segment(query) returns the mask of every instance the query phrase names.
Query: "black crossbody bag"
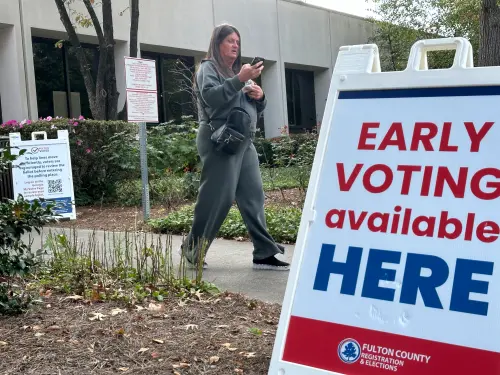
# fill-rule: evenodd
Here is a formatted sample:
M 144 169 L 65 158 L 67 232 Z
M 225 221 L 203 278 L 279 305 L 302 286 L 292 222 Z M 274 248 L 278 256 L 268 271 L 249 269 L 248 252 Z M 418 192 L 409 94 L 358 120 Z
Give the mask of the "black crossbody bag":
M 245 134 L 248 134 L 248 130 L 251 122 L 251 117 L 241 104 L 243 93 L 239 93 L 240 97 L 240 106 L 232 108 L 223 125 L 216 129 L 214 127 L 210 118 L 205 110 L 205 106 L 203 105 L 202 106 L 208 119 L 208 125 L 212 131 L 211 139 L 217 151 L 221 151 L 227 154 L 236 154 L 246 138 Z M 198 87 L 198 99 L 204 104 Z

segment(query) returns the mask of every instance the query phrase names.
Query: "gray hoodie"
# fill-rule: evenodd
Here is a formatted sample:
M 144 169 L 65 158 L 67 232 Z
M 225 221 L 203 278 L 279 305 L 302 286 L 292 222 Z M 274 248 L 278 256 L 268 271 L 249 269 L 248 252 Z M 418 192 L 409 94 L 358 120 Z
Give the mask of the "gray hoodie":
M 235 107 L 243 107 L 249 114 L 251 118 L 250 131 L 255 131 L 257 120 L 266 107 L 267 101 L 265 97 L 260 101 L 256 101 L 250 98 L 240 90 L 246 85 L 238 79 L 238 75 L 231 78 L 225 78 L 218 72 L 214 63 L 209 60 L 203 60 L 196 76 L 197 84 L 203 103 L 198 100 L 198 108 L 200 124 L 208 124 L 208 116 L 212 121 L 215 127 L 221 126 L 225 121 L 231 109 Z

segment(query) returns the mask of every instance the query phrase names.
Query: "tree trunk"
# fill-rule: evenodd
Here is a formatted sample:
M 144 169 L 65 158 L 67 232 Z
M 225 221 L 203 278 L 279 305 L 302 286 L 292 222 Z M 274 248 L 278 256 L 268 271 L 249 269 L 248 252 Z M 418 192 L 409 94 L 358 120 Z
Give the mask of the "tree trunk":
M 132 0 L 131 5 L 131 17 L 130 40 L 130 57 L 138 57 L 138 35 L 139 17 L 140 13 L 139 8 L 139 0 Z
M 61 20 L 68 34 L 69 39 L 72 45 L 75 49 L 77 58 L 88 96 L 91 113 L 94 118 L 104 118 L 106 114 L 103 107 L 96 97 L 96 86 L 92 75 L 91 66 L 82 48 L 77 34 L 66 9 L 64 0 L 55 0 Z
M 139 0 L 131 0 L 131 16 L 130 39 L 130 50 L 129 57 L 138 57 L 138 39 L 139 17 L 140 15 Z M 127 120 L 127 107 L 126 101 L 122 109 L 118 114 L 118 119 L 123 120 L 123 121 Z
M 106 60 L 107 60 L 106 69 L 106 82 L 104 91 L 107 97 L 103 98 L 106 105 L 106 118 L 109 120 L 116 120 L 117 116 L 117 104 L 119 95 L 117 89 L 116 78 L 115 55 L 114 57 L 115 50 L 114 45 L 115 47 L 111 0 L 102 0 L 103 24 L 105 44 L 105 48 L 100 51 L 107 55 Z
M 500 10 L 496 0 L 482 0 L 480 19 L 480 43 L 478 65 L 481 66 L 500 66 Z

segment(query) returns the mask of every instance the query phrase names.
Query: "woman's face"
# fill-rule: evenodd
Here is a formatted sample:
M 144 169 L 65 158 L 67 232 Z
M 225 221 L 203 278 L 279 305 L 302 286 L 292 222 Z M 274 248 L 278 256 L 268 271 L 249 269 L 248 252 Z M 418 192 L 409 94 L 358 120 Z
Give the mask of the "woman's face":
M 238 36 L 236 33 L 232 33 L 225 38 L 220 45 L 220 54 L 224 60 L 231 60 L 233 61 L 237 59 L 239 53 L 240 41 Z

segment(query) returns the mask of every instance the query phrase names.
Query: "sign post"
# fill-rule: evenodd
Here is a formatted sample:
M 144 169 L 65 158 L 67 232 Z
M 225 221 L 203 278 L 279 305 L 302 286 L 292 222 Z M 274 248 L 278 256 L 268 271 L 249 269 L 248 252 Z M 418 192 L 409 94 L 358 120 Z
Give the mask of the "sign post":
M 63 218 L 76 219 L 75 202 L 68 130 L 58 130 L 58 139 L 48 139 L 46 132 L 32 132 L 32 140 L 22 141 L 20 133 L 10 133 L 9 137 L 13 153 L 19 154 L 19 150 L 24 149 L 27 151 L 13 162 L 12 174 L 15 199 L 20 193 L 26 200 L 31 201 L 42 198 L 55 203 L 54 213 Z M 37 139 L 40 135 L 43 139 Z
M 144 220 L 148 219 L 150 215 L 150 205 L 148 175 L 147 150 L 147 135 L 146 122 L 157 123 L 158 119 L 157 85 L 156 70 L 156 64 L 154 60 L 143 59 L 139 58 L 125 57 L 126 77 L 127 103 L 127 113 L 129 122 L 139 123 L 140 154 L 142 187 L 142 199 Z
M 500 281 L 498 244 L 500 233 L 500 112 L 500 67 L 472 67 L 472 45 L 462 37 L 419 41 L 412 48 L 407 69 L 401 72 L 380 72 L 378 49 L 373 45 L 341 47 L 333 75 L 323 125 L 316 153 L 269 372 L 273 375 L 355 374 L 360 375 L 390 374 L 417 375 L 467 374 L 498 375 L 500 366 Z M 449 69 L 427 70 L 428 51 L 456 49 L 453 66 Z

